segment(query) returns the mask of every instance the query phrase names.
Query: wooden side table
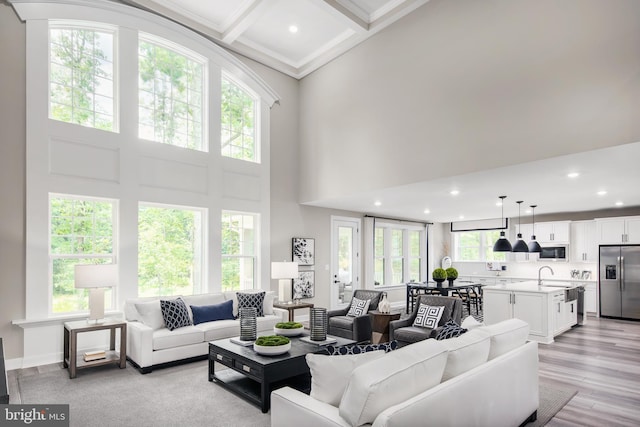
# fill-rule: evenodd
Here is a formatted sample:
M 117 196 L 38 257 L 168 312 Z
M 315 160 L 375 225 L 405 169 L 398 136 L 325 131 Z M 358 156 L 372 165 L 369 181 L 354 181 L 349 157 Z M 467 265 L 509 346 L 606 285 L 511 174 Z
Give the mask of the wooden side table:
M 297 309 L 308 308 L 310 309 L 314 307 L 314 304 L 310 303 L 293 302 L 291 303 L 278 302 L 274 303 L 274 307 L 288 310 L 288 317 L 289 321 L 294 321 L 294 311 Z
M 400 319 L 400 313 L 383 313 L 376 310 L 373 310 L 368 312 L 372 317 L 372 343 L 380 343 L 389 341 L 389 324 L 391 321 Z
M 113 363 L 117 363 L 121 369 L 126 368 L 126 339 L 127 325 L 125 321 L 107 319 L 102 323 L 90 323 L 86 320 L 69 322 L 64 323 L 64 355 L 63 366 L 69 369 L 69 374 L 70 378 L 76 378 L 77 369 L 80 369 Z M 77 352 L 77 337 L 79 333 L 95 331 L 98 330 L 110 330 L 110 350 L 106 352 L 106 358 L 93 361 L 85 362 L 82 355 Z M 116 329 L 120 329 L 120 352 L 115 352 L 115 345 Z

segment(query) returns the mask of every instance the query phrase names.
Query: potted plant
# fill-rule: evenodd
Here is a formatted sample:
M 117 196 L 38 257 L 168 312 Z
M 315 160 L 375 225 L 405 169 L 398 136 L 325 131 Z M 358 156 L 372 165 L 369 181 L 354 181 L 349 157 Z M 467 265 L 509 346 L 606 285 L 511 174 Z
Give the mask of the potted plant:
M 269 336 L 265 336 L 259 337 L 254 343 L 253 347 L 255 352 L 262 355 L 277 355 L 282 354 L 290 350 L 291 346 L 290 339 L 284 336 L 274 335 Z
M 442 268 L 437 268 L 433 270 L 432 275 L 433 280 L 437 282 L 437 286 L 440 287 L 442 286 L 442 282 L 447 278 L 447 274 L 445 270 Z
M 274 329 L 274 333 L 278 335 L 289 336 L 295 336 L 300 335 L 303 331 L 303 324 L 296 322 L 280 322 L 275 325 Z
M 447 275 L 447 278 L 449 282 L 449 286 L 453 286 L 453 284 L 454 280 L 458 278 L 458 272 L 455 268 L 451 267 L 450 267 L 445 270 Z

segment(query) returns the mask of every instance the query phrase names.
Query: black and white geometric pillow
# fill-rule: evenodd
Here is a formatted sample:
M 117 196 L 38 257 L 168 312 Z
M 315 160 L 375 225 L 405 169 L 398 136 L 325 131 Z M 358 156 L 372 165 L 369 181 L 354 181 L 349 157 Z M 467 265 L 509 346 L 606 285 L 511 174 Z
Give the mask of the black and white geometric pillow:
M 250 293 L 237 293 L 238 305 L 238 309 L 243 308 L 255 308 L 257 317 L 264 317 L 263 308 L 264 300 L 266 292 L 262 292 Z
M 435 329 L 439 322 L 444 310 L 444 306 L 431 306 L 424 304 L 420 304 L 416 317 L 413 323 L 413 326 Z
M 376 344 L 358 345 L 350 345 L 338 347 L 331 346 L 327 346 L 326 349 L 327 353 L 332 356 L 339 355 L 350 355 L 364 353 L 372 351 L 383 350 L 387 353 L 388 352 L 397 349 L 398 345 L 396 340 L 389 342 Z
M 448 320 L 445 324 L 435 337 L 436 340 L 442 340 L 457 337 L 468 331 L 467 329 L 463 328 L 456 323 L 452 320 Z
M 181 327 L 193 325 L 186 305 L 180 297 L 174 300 L 160 300 L 162 314 L 166 327 L 171 331 Z
M 370 299 L 366 300 L 362 300 L 354 297 L 350 308 L 346 316 L 356 317 L 364 315 L 368 312 L 368 310 L 370 303 Z

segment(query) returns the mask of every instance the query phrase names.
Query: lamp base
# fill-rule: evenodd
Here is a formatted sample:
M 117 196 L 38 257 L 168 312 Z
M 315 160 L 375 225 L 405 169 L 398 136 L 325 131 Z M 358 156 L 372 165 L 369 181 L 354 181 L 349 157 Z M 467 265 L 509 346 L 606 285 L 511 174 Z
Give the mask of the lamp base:
M 88 321 L 94 320 L 96 324 L 104 322 L 104 288 L 91 288 L 89 292 L 89 314 Z
M 287 304 L 291 304 L 292 294 L 292 286 L 291 279 L 279 279 L 279 299 L 281 303 Z

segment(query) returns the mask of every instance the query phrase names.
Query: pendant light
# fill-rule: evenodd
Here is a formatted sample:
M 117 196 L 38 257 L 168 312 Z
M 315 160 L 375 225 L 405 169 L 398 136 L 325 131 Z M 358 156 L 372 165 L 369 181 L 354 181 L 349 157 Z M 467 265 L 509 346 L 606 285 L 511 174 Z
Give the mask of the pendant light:
M 536 241 L 535 230 L 535 213 L 534 211 L 537 206 L 538 205 L 531 205 L 532 211 L 532 219 L 533 217 L 532 226 L 532 233 L 531 240 L 528 245 L 528 249 L 530 253 L 539 253 L 541 252 L 541 248 L 540 244 Z
M 499 239 L 495 243 L 493 249 L 494 252 L 512 252 L 512 246 L 506 237 L 504 231 L 501 231 Z M 508 196 L 500 196 L 501 202 L 501 227 L 504 223 L 504 199 Z
M 523 203 L 523 201 L 517 201 L 518 207 L 518 230 L 517 239 L 518 239 L 512 250 L 514 252 L 529 252 L 529 249 L 527 243 L 522 239 L 521 228 L 520 215 L 521 203 Z

